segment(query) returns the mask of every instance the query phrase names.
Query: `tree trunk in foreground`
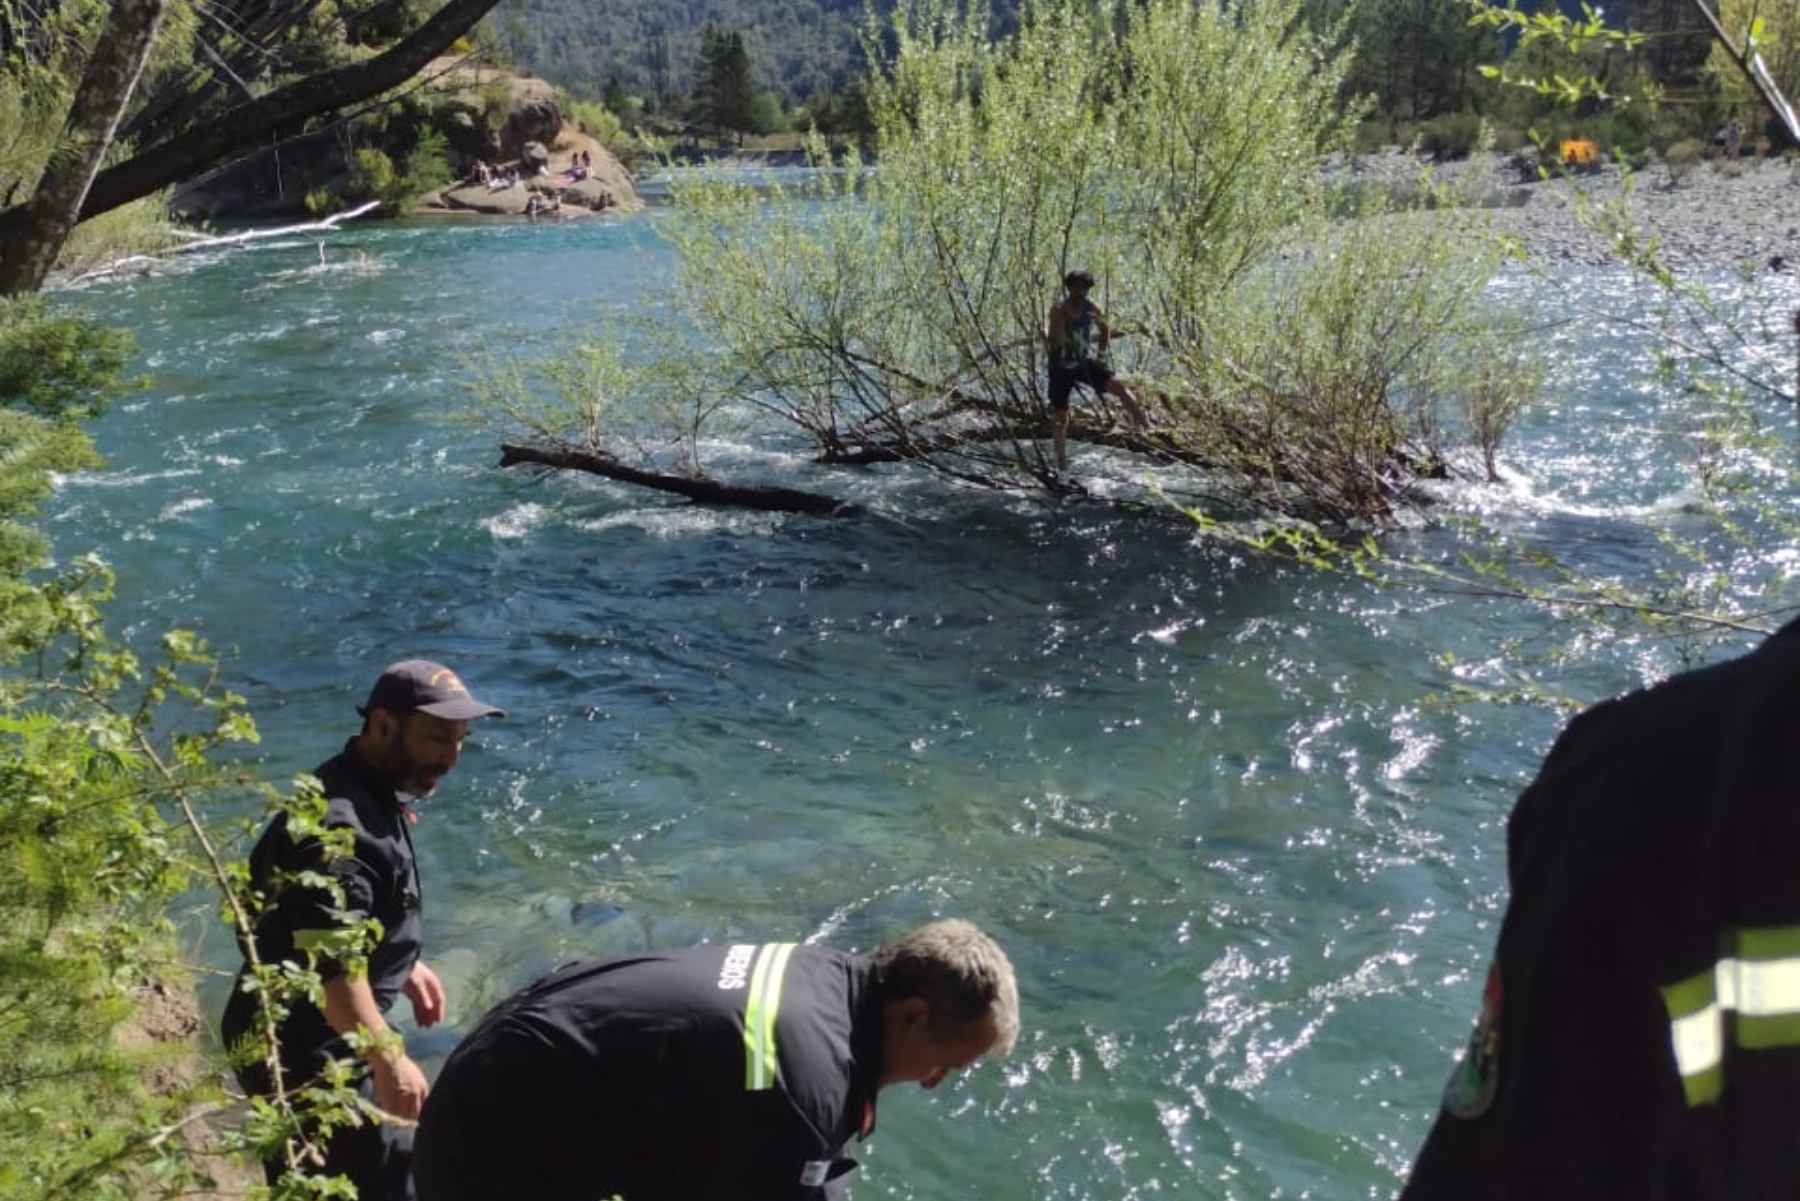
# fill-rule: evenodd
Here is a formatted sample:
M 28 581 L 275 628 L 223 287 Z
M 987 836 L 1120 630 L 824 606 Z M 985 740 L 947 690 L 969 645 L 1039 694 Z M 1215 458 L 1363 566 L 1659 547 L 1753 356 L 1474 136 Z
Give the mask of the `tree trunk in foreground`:
M 42 285 L 79 217 L 141 75 L 165 11 L 164 0 L 114 0 L 68 113 L 62 136 L 28 202 L 0 216 L 0 297 L 36 292 Z
M 191 178 L 204 169 L 243 151 L 260 148 L 283 127 L 376 96 L 409 80 L 445 51 L 494 7 L 499 0 L 451 0 L 415 32 L 375 58 L 302 79 L 226 111 L 99 174 L 81 214 L 84 220 Z
M 52 225 L 34 217 L 37 199 L 0 212 L 0 248 L 9 248 L 0 259 L 0 296 L 38 290 L 76 221 L 88 219 L 198 175 L 207 168 L 250 149 L 259 149 L 286 127 L 378 95 L 408 81 L 495 7 L 499 0 L 450 0 L 415 32 L 375 58 L 305 78 L 208 118 L 194 127 L 98 173 L 83 176 L 76 220 Z M 124 14 L 153 9 L 159 18 L 165 0 L 113 0 L 112 23 L 97 45 L 87 75 L 93 78 L 98 64 L 119 57 Z M 83 155 L 98 163 L 111 144 L 120 114 L 115 110 L 94 145 L 81 144 Z M 15 263 L 45 264 L 35 275 L 17 268 Z M 74 120 L 83 103 L 79 96 L 71 117 L 71 131 L 79 131 Z
M 1800 119 L 1788 98 L 1783 95 L 1777 83 L 1770 75 L 1761 55 L 1749 44 L 1748 36 L 1742 49 L 1735 43 L 1718 16 L 1704 0 L 1695 0 L 1696 5 L 1719 43 L 1750 84 L 1765 100 L 1787 137 L 1791 148 L 1800 149 Z
M 701 504 L 730 506 L 765 511 L 802 513 L 817 516 L 850 516 L 861 512 L 860 507 L 825 495 L 780 487 L 753 487 L 729 485 L 711 480 L 641 470 L 628 466 L 609 455 L 566 447 L 534 447 L 503 444 L 499 467 L 532 464 L 559 470 L 582 471 L 627 483 L 679 495 Z

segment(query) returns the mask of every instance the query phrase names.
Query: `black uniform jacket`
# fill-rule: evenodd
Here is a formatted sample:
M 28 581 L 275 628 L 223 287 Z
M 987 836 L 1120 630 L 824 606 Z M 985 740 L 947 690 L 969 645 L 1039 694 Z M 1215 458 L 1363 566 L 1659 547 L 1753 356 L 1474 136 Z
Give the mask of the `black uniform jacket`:
M 1403 1194 L 1405 1201 L 1484 1201 L 1495 1198 L 1733 1199 L 1800 1198 L 1800 623 L 1793 623 L 1749 654 L 1592 708 L 1569 724 L 1513 812 L 1507 832 L 1511 891 L 1480 1025 L 1445 1094 L 1445 1103 Z
M 840 1196 L 853 1161 L 842 1157 L 846 1142 L 872 1128 L 880 1058 L 880 1005 L 867 960 L 818 946 L 704 946 L 568 965 L 511 998 L 484 1017 L 446 1062 L 427 1102 L 415 1143 L 415 1178 L 422 1201 L 592 1201 L 618 1194 L 630 1201 L 776 1201 Z
M 421 892 L 405 807 L 391 788 L 381 781 L 348 746 L 316 770 L 328 799 L 324 825 L 352 830 L 354 846 L 348 855 L 328 856 L 316 839 L 291 839 L 285 816 L 276 818 L 259 838 L 250 856 L 252 884 L 266 893 L 274 890 L 278 875 L 308 870 L 331 874 L 344 895 L 341 910 L 326 891 L 293 886 L 275 891 L 276 901 L 263 915 L 254 932 L 259 956 L 264 963 L 304 962 L 306 945 L 314 934 L 341 929 L 352 921 L 373 918 L 380 922 L 384 933 L 368 959 L 368 977 L 379 1008 L 385 1013 L 400 994 L 421 954 Z M 279 1031 L 289 1070 L 315 1071 L 327 1056 L 348 1054 L 318 1009 L 300 999 Z M 254 1000 L 235 988 L 226 1010 L 222 1031 L 229 1046 L 254 1028 Z M 321 961 L 321 975 L 328 980 L 344 973 L 343 965 L 328 959 Z M 261 1092 L 250 1079 L 245 1086 Z

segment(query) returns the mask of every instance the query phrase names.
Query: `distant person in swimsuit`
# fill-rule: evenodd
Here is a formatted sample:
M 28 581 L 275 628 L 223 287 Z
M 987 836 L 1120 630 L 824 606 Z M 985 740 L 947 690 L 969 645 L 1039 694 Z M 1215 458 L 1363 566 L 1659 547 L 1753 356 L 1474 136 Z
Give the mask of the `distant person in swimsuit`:
M 1110 343 L 1110 329 L 1100 309 L 1088 297 L 1096 278 L 1086 270 L 1073 270 L 1064 277 L 1064 296 L 1050 308 L 1046 333 L 1048 361 L 1048 394 L 1054 420 L 1055 455 L 1058 471 L 1067 469 L 1066 444 L 1071 411 L 1071 393 L 1077 384 L 1086 385 L 1098 396 L 1113 396 L 1124 407 L 1134 428 L 1143 429 L 1149 423 L 1133 389 L 1107 365 L 1106 358 Z

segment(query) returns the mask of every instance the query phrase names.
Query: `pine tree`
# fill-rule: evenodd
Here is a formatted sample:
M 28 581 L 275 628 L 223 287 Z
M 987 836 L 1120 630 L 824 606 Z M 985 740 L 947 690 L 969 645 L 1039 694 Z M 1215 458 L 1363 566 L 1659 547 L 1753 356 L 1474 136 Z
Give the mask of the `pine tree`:
M 737 133 L 740 146 L 744 135 L 756 128 L 756 91 L 751 64 L 741 32 L 727 30 L 710 21 L 702 30 L 700 50 L 695 65 L 695 106 L 699 119 L 716 130 L 722 144 L 728 133 Z

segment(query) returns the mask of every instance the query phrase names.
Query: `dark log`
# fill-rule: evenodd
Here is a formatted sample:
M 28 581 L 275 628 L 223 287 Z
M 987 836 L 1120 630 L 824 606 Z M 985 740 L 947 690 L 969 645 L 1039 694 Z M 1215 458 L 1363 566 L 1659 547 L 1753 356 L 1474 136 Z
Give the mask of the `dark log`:
M 861 507 L 824 495 L 787 488 L 728 485 L 714 480 L 647 471 L 628 466 L 611 455 L 563 446 L 541 447 L 502 444 L 499 467 L 529 464 L 560 470 L 582 471 L 634 485 L 679 495 L 700 504 L 822 516 L 853 516 L 862 513 Z

